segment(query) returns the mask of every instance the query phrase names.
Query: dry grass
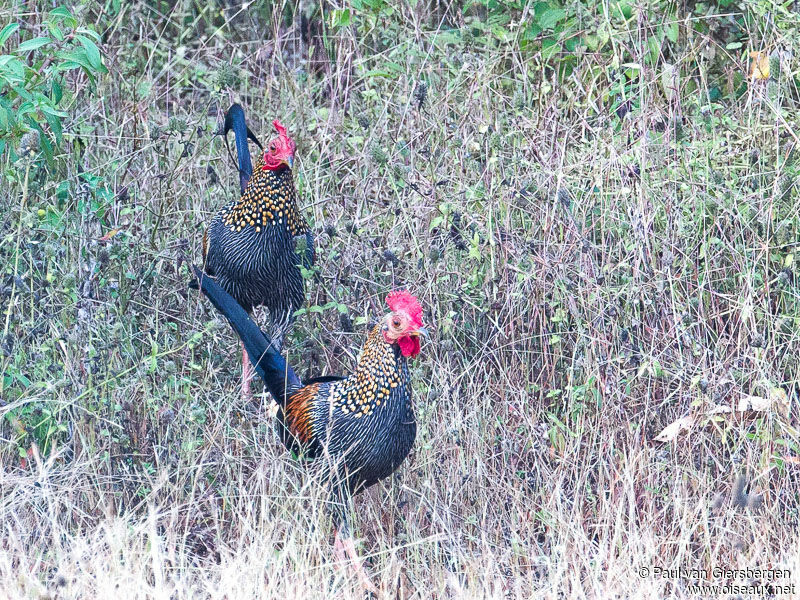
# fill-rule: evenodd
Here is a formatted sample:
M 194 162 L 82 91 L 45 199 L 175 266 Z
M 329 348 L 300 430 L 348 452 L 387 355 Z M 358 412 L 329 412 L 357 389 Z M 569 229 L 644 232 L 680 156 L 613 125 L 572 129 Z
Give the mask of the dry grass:
M 187 285 L 187 262 L 198 261 L 204 223 L 236 190 L 235 174 L 215 129 L 230 100 L 240 99 L 262 141 L 277 114 L 298 139 L 301 200 L 317 231 L 319 270 L 307 284 L 309 308 L 333 301 L 348 308 L 347 318 L 332 309 L 300 316 L 288 352 L 301 374 L 348 371 L 387 290 L 405 284 L 418 294 L 437 333 L 413 367 L 418 433 L 416 448 L 396 476 L 361 496 L 355 507 L 362 552 L 386 598 L 693 597 L 690 577 L 639 577 L 640 568 L 787 568 L 799 584 L 797 399 L 800 376 L 800 297 L 790 257 L 799 248 L 800 210 L 792 149 L 797 138 L 798 95 L 791 78 L 749 87 L 745 96 L 708 107 L 689 91 L 668 100 L 657 72 L 646 71 L 633 111 L 621 120 L 605 100 L 614 53 L 586 55 L 575 74 L 560 84 L 534 57 L 507 45 L 454 40 L 435 23 L 459 23 L 453 6 L 404 8 L 365 35 L 342 29 L 330 42 L 338 62 L 323 60 L 321 41 L 302 42 L 296 29 L 269 23 L 263 6 L 216 17 L 217 6 L 184 2 L 168 16 L 134 3 L 119 16 L 84 10 L 83 17 L 107 26 L 104 49 L 111 74 L 93 98 L 79 76 L 59 178 L 32 163 L 24 206 L 23 163 L 4 162 L 11 194 L 2 201 L 3 308 L 12 311 L 3 350 L 0 594 L 12 598 L 359 598 L 358 592 L 332 565 L 332 532 L 322 497 L 274 438 L 268 407 L 244 407 L 238 395 L 238 348 L 228 328 Z M 652 440 L 664 426 L 685 414 L 780 388 L 790 400 L 791 412 L 748 413 L 704 423 L 667 445 Z M 686 68 L 683 81 L 709 82 L 689 68 L 705 40 L 687 42 L 671 61 Z M 102 177 L 112 194 L 100 208 L 83 172 Z M 768 46 L 786 42 L 777 31 L 751 34 Z M 37 217 L 38 208 L 61 215 L 57 228 Z M 70 181 L 70 195 L 58 198 L 55 186 Z M 123 231 L 106 243 L 97 240 L 117 226 Z M 371 69 L 389 69 L 388 77 L 364 74 Z

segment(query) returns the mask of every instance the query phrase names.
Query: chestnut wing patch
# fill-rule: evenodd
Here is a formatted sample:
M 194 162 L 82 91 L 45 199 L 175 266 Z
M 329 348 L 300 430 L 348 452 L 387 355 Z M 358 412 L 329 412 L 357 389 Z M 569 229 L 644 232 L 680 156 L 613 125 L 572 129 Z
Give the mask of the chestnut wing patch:
M 320 383 L 315 383 L 305 386 L 292 395 L 288 400 L 284 412 L 286 426 L 292 436 L 296 438 L 301 444 L 306 445 L 314 439 L 313 404 L 319 393 Z

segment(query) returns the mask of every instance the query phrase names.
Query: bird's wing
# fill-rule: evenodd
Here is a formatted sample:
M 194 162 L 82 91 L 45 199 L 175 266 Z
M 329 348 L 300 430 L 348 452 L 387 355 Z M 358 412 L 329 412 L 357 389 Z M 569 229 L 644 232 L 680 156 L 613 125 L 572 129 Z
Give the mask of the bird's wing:
M 315 437 L 314 404 L 320 394 L 320 383 L 312 383 L 300 389 L 288 398 L 284 411 L 284 423 L 290 436 L 302 446 L 308 446 Z

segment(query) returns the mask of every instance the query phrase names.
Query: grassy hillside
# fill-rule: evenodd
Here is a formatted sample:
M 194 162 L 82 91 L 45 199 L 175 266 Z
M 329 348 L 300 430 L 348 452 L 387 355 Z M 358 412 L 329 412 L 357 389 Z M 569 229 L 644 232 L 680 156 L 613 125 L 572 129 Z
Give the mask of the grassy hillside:
M 303 210 L 317 234 L 318 265 L 307 281 L 307 302 L 286 346 L 300 375 L 351 371 L 371 319 L 383 314 L 386 291 L 405 285 L 419 296 L 434 334 L 412 366 L 418 431 L 416 447 L 397 475 L 359 497 L 356 506 L 357 536 L 374 578 L 387 598 L 612 597 L 697 597 L 692 574 L 664 577 L 655 569 L 782 568 L 800 588 L 799 496 L 800 292 L 795 256 L 800 252 L 800 108 L 797 7 L 769 2 L 671 3 L 388 2 L 369 0 L 237 4 L 215 1 L 77 3 L 54 11 L 50 1 L 12 2 L 0 11 L 0 31 L 0 269 L 0 523 L 0 596 L 12 598 L 350 598 L 362 595 L 332 564 L 332 527 L 321 496 L 275 438 L 268 394 L 248 406 L 239 398 L 239 347 L 228 326 L 187 284 L 210 216 L 237 193 L 237 174 L 219 132 L 223 112 L 234 100 L 243 103 L 252 129 L 266 142 L 278 116 L 297 140 L 296 178 Z M 748 583 L 746 578 L 713 574 L 710 583 Z M 680 418 L 685 430 L 658 435 Z

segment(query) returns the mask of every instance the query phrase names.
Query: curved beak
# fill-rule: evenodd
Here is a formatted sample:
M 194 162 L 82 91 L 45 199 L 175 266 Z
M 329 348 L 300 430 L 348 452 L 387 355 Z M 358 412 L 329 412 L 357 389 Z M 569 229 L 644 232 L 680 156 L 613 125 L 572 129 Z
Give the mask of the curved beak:
M 422 336 L 426 338 L 429 338 L 429 332 L 427 328 L 425 327 L 420 327 L 420 328 L 409 334 L 416 337 Z
M 291 170 L 293 167 L 293 158 L 294 157 L 290 156 L 285 159 L 281 162 L 284 164 Z

